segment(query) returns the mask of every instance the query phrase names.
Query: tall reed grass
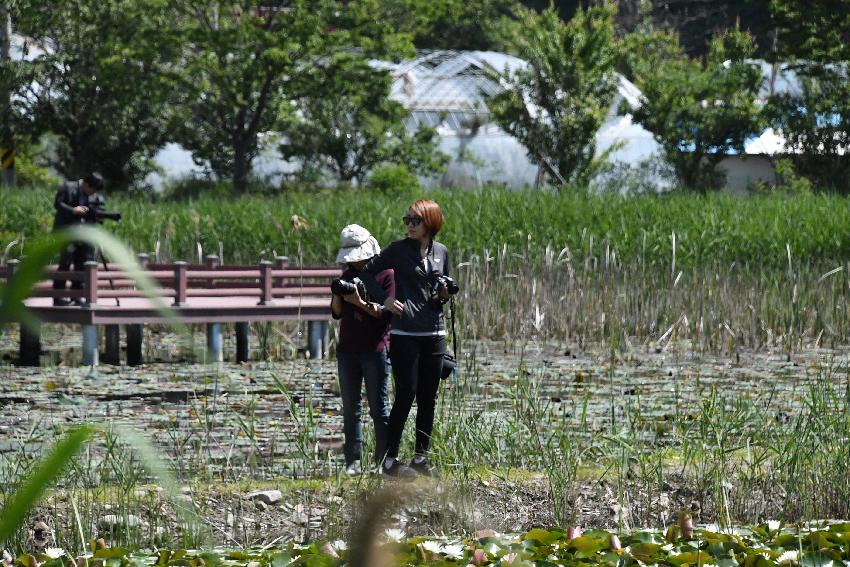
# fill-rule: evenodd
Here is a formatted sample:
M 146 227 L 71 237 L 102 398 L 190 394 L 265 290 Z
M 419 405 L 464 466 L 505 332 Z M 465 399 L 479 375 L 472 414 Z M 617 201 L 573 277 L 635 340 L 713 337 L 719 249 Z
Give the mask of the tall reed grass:
M 449 246 L 463 293 L 459 311 L 469 338 L 535 337 L 573 342 L 607 342 L 610 338 L 661 347 L 670 341 L 687 341 L 697 350 L 734 353 L 739 348 L 781 347 L 789 353 L 808 345 L 828 346 L 850 342 L 850 324 L 845 316 L 848 306 L 850 242 L 850 211 L 842 197 L 828 195 L 739 197 L 730 195 L 606 196 L 488 190 L 475 193 L 438 191 L 429 194 L 443 204 L 448 223 L 439 238 Z M 221 254 L 225 263 L 253 262 L 276 255 L 289 255 L 295 264 L 331 264 L 336 255 L 339 228 L 354 221 L 366 226 L 384 243 L 401 236 L 400 216 L 413 194 L 387 195 L 373 192 L 353 191 L 286 194 L 227 200 L 209 196 L 187 201 L 149 201 L 117 195 L 112 205 L 124 211 L 124 221 L 108 227 L 138 252 L 146 252 L 162 260 L 195 259 L 208 253 Z M 50 192 L 34 190 L 17 192 L 8 199 L 11 213 L 0 219 L 0 244 L 16 242 L 4 254 L 10 258 L 26 252 L 31 238 L 50 226 Z
M 556 193 L 491 189 L 479 191 L 431 191 L 426 194 L 441 204 L 447 220 L 440 238 L 457 257 L 479 254 L 487 247 L 492 255 L 503 246 L 533 262 L 545 259 L 546 250 L 568 250 L 574 262 L 610 263 L 662 268 L 675 276 L 677 269 L 713 264 L 729 266 L 733 263 L 776 269 L 786 269 L 789 249 L 793 262 L 835 264 L 850 254 L 850 212 L 843 197 L 829 195 L 744 197 L 722 194 L 699 196 L 684 194 L 626 197 L 593 195 L 577 192 Z M 355 222 L 367 227 L 383 245 L 404 235 L 401 218 L 407 205 L 422 195 L 410 193 L 386 194 L 359 190 L 288 193 L 238 198 L 211 194 L 184 201 L 157 200 L 121 195 L 110 196 L 109 208 L 123 211 L 123 221 L 108 228 L 138 252 L 154 253 L 158 242 L 161 259 L 195 259 L 199 244 L 205 253 L 223 252 L 224 262 L 256 262 L 277 253 L 313 263 L 332 263 L 342 226 Z M 18 255 L 29 239 L 48 230 L 53 219 L 52 196 L 50 189 L 21 188 L 6 196 L 6 214 L 0 218 L 0 244 L 19 241 L 6 255 Z

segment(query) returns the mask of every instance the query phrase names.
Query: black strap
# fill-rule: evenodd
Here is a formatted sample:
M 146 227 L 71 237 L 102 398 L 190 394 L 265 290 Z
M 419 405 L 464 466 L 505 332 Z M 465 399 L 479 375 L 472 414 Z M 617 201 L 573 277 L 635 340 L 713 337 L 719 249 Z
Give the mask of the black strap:
M 454 296 L 451 296 L 450 301 L 450 314 L 451 320 L 452 342 L 452 348 L 456 363 L 458 362 L 457 349 L 458 344 L 455 325 L 455 307 Z

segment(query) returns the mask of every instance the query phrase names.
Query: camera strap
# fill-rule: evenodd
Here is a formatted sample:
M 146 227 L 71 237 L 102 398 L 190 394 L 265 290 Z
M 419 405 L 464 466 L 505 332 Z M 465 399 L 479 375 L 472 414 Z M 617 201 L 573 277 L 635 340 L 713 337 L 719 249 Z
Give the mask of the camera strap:
M 456 365 L 458 362 L 458 343 L 455 325 L 455 307 L 454 296 L 451 296 L 449 303 L 449 308 L 451 321 L 452 343 L 452 348 L 455 361 Z M 457 379 L 457 365 L 453 372 L 455 380 Z

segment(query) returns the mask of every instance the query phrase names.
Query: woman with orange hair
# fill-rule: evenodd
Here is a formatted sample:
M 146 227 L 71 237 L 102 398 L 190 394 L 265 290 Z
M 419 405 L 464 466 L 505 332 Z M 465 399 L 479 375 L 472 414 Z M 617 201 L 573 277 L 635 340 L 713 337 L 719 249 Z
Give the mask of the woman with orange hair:
M 390 344 L 390 355 L 395 385 L 395 396 L 388 422 L 387 452 L 381 472 L 391 476 L 412 477 L 418 474 L 430 476 L 432 470 L 427 458 L 433 426 L 436 403 L 446 345 L 446 331 L 442 306 L 449 297 L 449 288 L 443 276 L 449 276 L 449 261 L 446 247 L 433 239 L 445 224 L 439 204 L 431 200 L 421 198 L 411 205 L 402 219 L 406 228 L 407 237 L 392 243 L 366 264 L 360 275 L 371 296 L 393 314 Z M 399 461 L 398 456 L 404 425 L 415 400 L 417 404 L 415 454 L 408 468 Z M 395 296 L 387 294 L 375 279 L 375 275 L 389 268 L 395 270 Z

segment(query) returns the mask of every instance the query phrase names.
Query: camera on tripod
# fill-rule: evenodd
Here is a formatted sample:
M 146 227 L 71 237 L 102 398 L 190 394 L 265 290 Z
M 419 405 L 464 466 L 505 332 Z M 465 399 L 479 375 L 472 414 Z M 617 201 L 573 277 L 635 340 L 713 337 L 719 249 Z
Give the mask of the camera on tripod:
M 116 222 L 121 220 L 121 212 L 112 212 L 104 210 L 105 204 L 105 199 L 100 195 L 97 194 L 90 197 L 88 205 L 88 211 L 85 215 L 84 219 L 86 223 L 95 223 L 104 220 L 110 220 Z
M 359 278 L 355 278 L 350 281 L 339 278 L 332 281 L 331 284 L 331 292 L 335 295 L 344 296 L 359 292 L 360 297 L 365 300 L 367 296 L 365 286 Z

